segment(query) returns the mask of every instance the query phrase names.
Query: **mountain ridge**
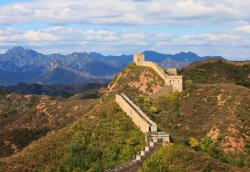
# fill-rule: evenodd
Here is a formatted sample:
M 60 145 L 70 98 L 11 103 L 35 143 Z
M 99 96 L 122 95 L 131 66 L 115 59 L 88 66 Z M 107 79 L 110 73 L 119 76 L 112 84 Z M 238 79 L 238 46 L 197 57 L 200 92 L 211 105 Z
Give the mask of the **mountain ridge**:
M 132 61 L 133 57 L 132 55 L 103 55 L 97 52 L 75 52 L 65 55 L 59 53 L 46 55 L 30 49 L 26 49 L 22 47 L 15 47 L 0 55 L 0 76 L 0 85 L 4 85 L 15 84 L 19 82 L 39 82 L 57 84 L 75 83 L 79 82 L 94 81 L 100 79 L 112 79 L 112 77 Z M 203 57 L 191 52 L 181 52 L 174 55 L 168 54 L 164 54 L 153 51 L 143 51 L 147 60 L 150 60 L 158 63 L 164 67 L 174 67 L 181 68 L 193 62 L 210 58 L 209 56 Z M 61 72 L 57 72 L 59 69 Z

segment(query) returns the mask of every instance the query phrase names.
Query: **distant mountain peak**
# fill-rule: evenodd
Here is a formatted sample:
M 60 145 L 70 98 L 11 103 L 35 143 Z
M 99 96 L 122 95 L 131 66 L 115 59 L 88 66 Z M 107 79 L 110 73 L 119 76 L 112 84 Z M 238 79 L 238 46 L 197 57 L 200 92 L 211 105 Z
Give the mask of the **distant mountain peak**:
M 195 56 L 199 56 L 195 53 L 191 52 L 182 52 L 174 54 L 177 55 L 182 55 Z
M 8 50 L 7 53 L 10 52 L 16 52 L 25 51 L 25 49 L 23 47 L 19 46 L 15 47 L 14 47 Z
M 14 47 L 10 49 L 5 53 L 8 54 L 21 54 L 30 55 L 34 55 L 32 56 L 39 54 L 39 53 L 31 49 L 27 49 L 23 47 L 19 46 L 15 47 Z

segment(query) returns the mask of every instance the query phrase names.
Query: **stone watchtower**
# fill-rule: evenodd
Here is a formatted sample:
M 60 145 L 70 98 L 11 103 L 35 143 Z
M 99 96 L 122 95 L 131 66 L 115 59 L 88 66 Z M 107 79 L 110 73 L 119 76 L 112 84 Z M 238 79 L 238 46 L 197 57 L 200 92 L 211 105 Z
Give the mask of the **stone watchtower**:
M 144 62 L 145 60 L 145 58 L 144 54 L 134 54 L 133 59 L 133 60 L 135 63 L 140 62 Z

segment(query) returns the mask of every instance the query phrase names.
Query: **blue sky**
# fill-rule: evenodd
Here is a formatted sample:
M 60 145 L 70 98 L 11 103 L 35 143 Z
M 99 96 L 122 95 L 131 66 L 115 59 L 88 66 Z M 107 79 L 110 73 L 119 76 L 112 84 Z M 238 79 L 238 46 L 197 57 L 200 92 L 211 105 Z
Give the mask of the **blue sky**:
M 60 53 L 67 54 L 73 52 L 89 52 L 94 51 L 106 54 L 129 54 L 146 50 L 152 50 L 164 53 L 177 53 L 181 51 L 190 51 L 195 52 L 201 55 L 221 55 L 228 59 L 241 60 L 250 59 L 250 13 L 248 12 L 250 8 L 250 1 L 244 0 L 174 0 L 107 0 L 103 1 L 97 0 L 74 0 L 0 0 L 0 52 L 4 52 L 8 49 L 15 46 L 22 46 L 27 48 L 31 48 L 46 54 L 53 53 Z

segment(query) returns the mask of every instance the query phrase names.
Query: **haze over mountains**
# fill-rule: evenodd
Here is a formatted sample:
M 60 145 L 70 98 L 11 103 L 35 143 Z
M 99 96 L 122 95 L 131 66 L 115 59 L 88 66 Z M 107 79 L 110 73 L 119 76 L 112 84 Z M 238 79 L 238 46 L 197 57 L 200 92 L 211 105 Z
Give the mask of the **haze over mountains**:
M 25 82 L 29 83 L 38 82 L 49 84 L 68 84 L 92 82 L 109 80 L 119 71 L 132 61 L 132 55 L 106 56 L 96 52 L 86 53 L 87 52 L 81 53 L 76 52 L 67 55 L 55 54 L 45 55 L 30 49 L 26 49 L 22 47 L 15 47 L 0 55 L 0 85 L 6 85 L 15 84 L 21 82 Z M 147 59 L 159 63 L 164 67 L 183 67 L 193 62 L 206 59 L 212 57 L 201 57 L 194 53 L 190 52 L 187 53 L 183 52 L 173 55 L 167 54 L 163 54 L 152 51 L 145 51 L 144 53 Z

